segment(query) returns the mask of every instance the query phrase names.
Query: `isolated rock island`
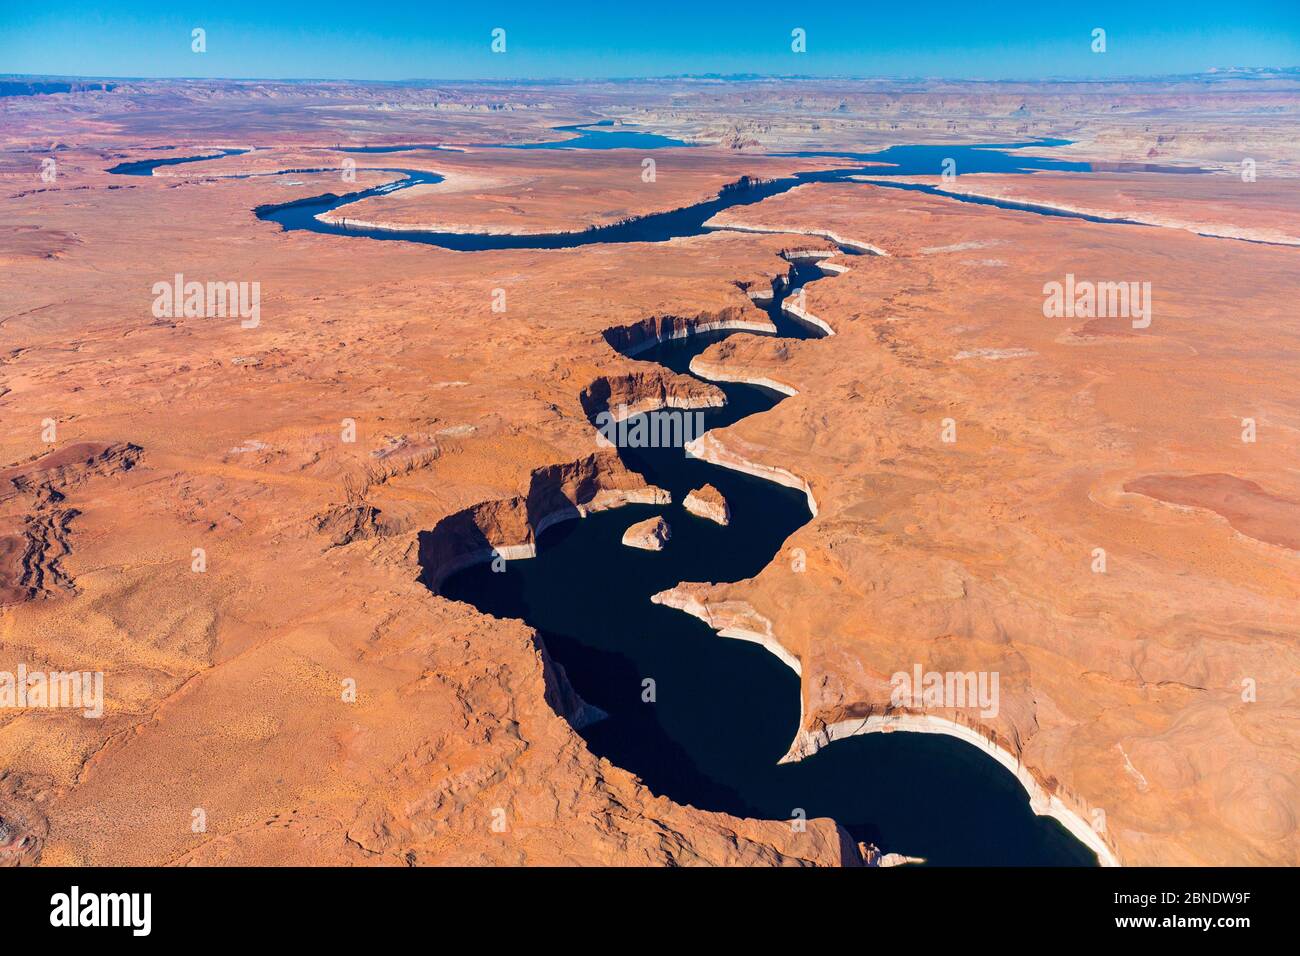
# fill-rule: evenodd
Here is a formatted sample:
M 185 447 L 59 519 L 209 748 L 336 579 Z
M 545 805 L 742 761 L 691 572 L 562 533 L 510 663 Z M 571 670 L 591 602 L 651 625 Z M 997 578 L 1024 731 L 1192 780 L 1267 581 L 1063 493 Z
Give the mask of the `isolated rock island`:
M 663 517 L 658 516 L 629 526 L 622 539 L 622 543 L 627 546 L 652 551 L 661 551 L 671 536 L 671 528 Z
M 730 510 L 727 502 L 723 495 L 712 485 L 706 484 L 700 488 L 692 490 L 683 501 L 683 506 L 688 512 L 704 519 L 713 521 L 720 525 L 725 526 L 730 523 Z

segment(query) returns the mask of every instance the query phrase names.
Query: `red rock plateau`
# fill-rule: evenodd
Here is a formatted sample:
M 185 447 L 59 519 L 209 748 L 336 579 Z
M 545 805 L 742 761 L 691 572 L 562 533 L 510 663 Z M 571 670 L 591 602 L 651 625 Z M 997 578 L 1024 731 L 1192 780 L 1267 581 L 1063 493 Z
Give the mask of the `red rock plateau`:
M 826 233 L 887 254 L 833 258 L 801 309 L 836 333 L 824 342 L 779 342 L 743 331 L 700 356 L 711 377 L 773 381 L 792 397 L 701 441 L 696 452 L 807 489 L 816 513 L 758 577 L 729 586 L 684 582 L 676 596 L 724 625 L 738 620 L 800 663 L 804 714 L 793 757 L 891 714 L 889 675 L 913 667 L 1001 672 L 1000 713 L 940 713 L 1015 757 L 1043 799 L 1102 827 L 1107 849 L 1123 864 L 1297 864 L 1297 845 L 1300 435 L 1297 249 L 1196 236 L 1182 227 L 1107 225 L 1008 211 L 864 184 L 812 185 L 719 216 L 715 224 L 807 234 L 722 231 L 661 243 L 473 253 L 284 230 L 252 215 L 257 205 L 342 191 L 333 144 L 526 142 L 556 137 L 553 126 L 610 117 L 704 146 L 662 152 L 655 189 L 641 192 L 639 155 L 586 159 L 499 149 L 355 157 L 358 189 L 393 179 L 375 166 L 444 170 L 449 183 L 371 201 L 367 217 L 477 231 L 578 228 L 700 201 L 733 180 L 819 167 L 763 152 L 1060 135 L 1101 160 L 1174 162 L 1216 169 L 1185 203 L 1189 178 L 1033 177 L 978 188 L 1025 189 L 1027 198 L 1288 233 L 1298 91 L 1293 77 L 1227 77 L 1217 83 L 1079 84 L 689 83 L 527 87 L 145 82 L 0 99 L 0 667 L 105 672 L 103 718 L 48 707 L 0 711 L 0 861 L 48 864 L 858 864 L 863 855 L 837 823 L 743 820 L 672 803 L 589 751 L 573 728 L 590 716 L 529 627 L 436 596 L 423 582 L 485 548 L 526 556 L 545 517 L 660 499 L 597 438 L 593 410 L 717 403 L 715 387 L 623 357 L 611 347 L 703 327 L 770 328 L 752 298 L 790 268 L 782 252 L 831 249 Z M 1044 318 L 1044 285 L 1065 277 L 1152 283 L 1153 320 Z M 178 273 L 199 280 L 260 282 L 260 319 L 155 317 L 153 285 Z M 255 145 L 257 152 L 130 177 L 105 172 L 123 161 Z M 1258 190 L 1231 178 L 1244 150 L 1259 161 Z M 333 171 L 235 179 L 227 173 L 320 168 Z M 459 536 L 431 543 L 426 532 L 450 518 Z

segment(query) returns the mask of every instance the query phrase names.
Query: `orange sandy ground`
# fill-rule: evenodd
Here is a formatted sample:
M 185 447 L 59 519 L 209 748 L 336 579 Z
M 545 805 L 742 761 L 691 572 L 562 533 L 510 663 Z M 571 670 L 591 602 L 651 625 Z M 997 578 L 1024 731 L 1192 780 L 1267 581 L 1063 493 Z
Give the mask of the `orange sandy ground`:
M 0 859 L 44 863 L 854 863 L 859 855 L 832 821 L 811 821 L 807 832 L 674 806 L 591 754 L 563 718 L 582 709 L 526 628 L 433 596 L 417 579 L 423 532 L 458 514 L 495 545 L 530 541 L 529 503 L 611 503 L 645 490 L 596 444 L 583 399 L 607 394 L 628 405 L 717 400 L 710 387 L 619 357 L 601 334 L 710 320 L 762 322 L 747 294 L 787 270 L 781 251 L 827 247 L 819 238 L 725 232 L 663 244 L 475 254 L 282 231 L 250 214 L 255 205 L 341 190 L 337 172 L 235 180 L 213 174 L 315 158 L 331 143 L 529 141 L 603 103 L 664 131 L 733 148 L 665 153 L 655 196 L 628 190 L 619 155 L 585 161 L 488 153 L 358 156 L 358 164 L 456 169 L 464 189 L 410 191 L 373 204 L 386 219 L 481 228 L 574 228 L 703 199 L 740 174 L 767 175 L 787 161 L 751 156 L 755 148 L 1071 135 L 1075 154 L 1231 166 L 1230 143 L 1260 152 L 1261 170 L 1286 170 L 1287 100 L 1252 92 L 947 86 L 903 94 L 828 85 L 684 91 L 671 105 L 646 90 L 452 90 L 159 83 L 112 94 L 5 103 L 0 266 L 0 666 L 105 671 L 105 717 L 44 709 L 0 713 Z M 1124 863 L 1297 863 L 1297 560 L 1296 251 L 1152 227 L 1091 225 L 862 186 L 811 186 L 720 217 L 718 223 L 835 234 L 882 248 L 888 257 L 839 257 L 849 271 L 809 288 L 804 307 L 836 329 L 832 339 L 782 344 L 743 334 L 711 348 L 697 367 L 787 382 L 800 394 L 713 437 L 720 457 L 782 467 L 809 482 L 820 513 L 753 582 L 683 589 L 764 620 L 802 663 L 806 729 L 883 710 L 894 670 L 999 669 L 1003 699 L 996 719 L 951 714 L 993 736 L 1078 812 L 1104 811 L 1106 837 Z M 1248 199 L 1220 174 L 1189 203 L 1187 177 L 1015 180 L 1042 195 L 1273 229 L 1287 202 L 1263 180 Z M 1154 321 L 1043 318 L 1043 285 L 1065 277 L 1152 283 Z M 192 279 L 261 282 L 261 321 L 154 317 L 152 285 L 179 272 Z M 103 173 L 145 145 L 267 145 L 266 151 L 135 178 Z M 36 161 L 57 145 L 58 181 L 41 183 Z M 392 179 L 363 169 L 352 189 Z M 506 290 L 507 312 L 492 312 L 493 289 Z M 1211 120 L 1230 101 L 1244 112 Z

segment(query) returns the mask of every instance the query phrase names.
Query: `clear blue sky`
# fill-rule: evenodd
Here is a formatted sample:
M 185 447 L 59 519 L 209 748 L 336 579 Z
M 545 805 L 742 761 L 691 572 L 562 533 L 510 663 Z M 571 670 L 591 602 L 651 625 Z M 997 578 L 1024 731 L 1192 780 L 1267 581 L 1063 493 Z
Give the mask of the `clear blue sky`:
M 0 73 L 154 77 L 441 79 L 656 76 L 675 73 L 739 73 L 1000 78 L 1143 75 L 1197 72 L 1216 66 L 1300 66 L 1300 0 L 1123 0 L 1065 4 L 1057 0 L 958 3 L 936 0 L 884 3 L 708 2 L 704 0 L 607 0 L 569 4 L 494 2 L 318 2 L 147 0 L 0 0 Z M 1090 48 L 1093 27 L 1107 30 L 1107 53 L 1094 55 Z M 489 47 L 493 27 L 506 29 L 506 54 L 493 54 Z M 791 29 L 807 30 L 807 53 L 791 53 Z M 193 27 L 207 30 L 207 53 L 190 50 Z

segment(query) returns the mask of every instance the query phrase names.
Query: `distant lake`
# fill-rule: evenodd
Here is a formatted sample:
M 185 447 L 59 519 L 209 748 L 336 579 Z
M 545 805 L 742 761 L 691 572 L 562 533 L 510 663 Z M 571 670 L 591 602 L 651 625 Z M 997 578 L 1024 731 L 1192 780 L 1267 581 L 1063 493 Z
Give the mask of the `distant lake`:
M 319 220 L 317 216 L 380 193 L 393 192 L 413 185 L 442 181 L 438 174 L 411 170 L 384 170 L 403 173 L 406 178 L 385 187 L 342 195 L 330 194 L 285 204 L 267 205 L 256 208 L 257 217 L 278 222 L 286 229 L 302 229 L 320 233 L 358 236 L 383 241 L 410 241 L 462 251 L 498 249 L 558 249 L 605 243 L 656 242 L 707 233 L 704 223 L 721 210 L 752 204 L 810 182 L 852 182 L 852 176 L 889 177 L 941 174 L 945 160 L 952 160 L 957 174 L 978 172 L 1028 172 L 1039 169 L 1089 173 L 1089 163 L 1021 155 L 1010 150 L 1016 145 L 1049 146 L 1061 141 L 1037 141 L 999 146 L 897 146 L 871 153 L 816 152 L 784 154 L 796 157 L 834 157 L 892 164 L 800 173 L 763 182 L 744 180 L 723 191 L 720 196 L 675 210 L 651 214 L 625 222 L 575 232 L 526 235 L 498 235 L 410 230 L 395 231 Z M 940 186 L 899 184 L 892 187 L 949 196 L 960 201 L 1063 218 L 1115 223 L 1126 222 L 1007 201 L 949 194 Z M 551 148 L 552 144 L 541 144 L 524 148 Z M 615 132 L 603 132 L 593 136 L 618 136 Z
M 596 150 L 619 149 L 656 149 L 674 147 L 686 147 L 692 145 L 684 141 L 661 135 L 622 127 L 611 129 L 614 125 L 612 121 L 554 127 L 556 132 L 574 132 L 580 134 L 575 137 L 556 141 L 514 145 L 506 144 L 500 148 L 532 150 L 567 149 Z

